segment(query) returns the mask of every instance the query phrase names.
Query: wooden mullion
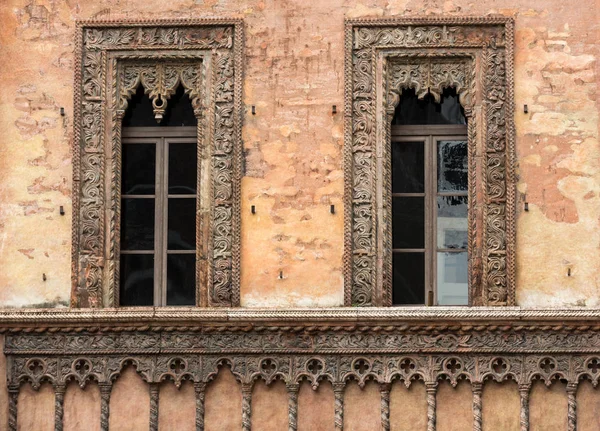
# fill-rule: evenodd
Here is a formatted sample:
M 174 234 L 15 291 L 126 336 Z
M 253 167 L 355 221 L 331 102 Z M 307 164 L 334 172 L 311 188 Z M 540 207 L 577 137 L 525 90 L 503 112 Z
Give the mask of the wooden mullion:
M 160 305 L 163 306 L 167 305 L 167 255 L 166 251 L 168 246 L 168 189 L 169 163 L 169 144 L 164 136 L 162 139 L 162 147 L 163 161 L 162 168 L 163 172 L 161 196 L 163 217 L 161 226 L 162 246 L 160 251 L 161 257 L 161 269 L 160 292 Z
M 435 304 L 434 270 L 433 251 L 435 244 L 434 240 L 435 236 L 435 210 L 432 198 L 435 185 L 435 177 L 433 173 L 435 169 L 435 153 L 433 150 L 433 140 L 430 134 L 426 139 L 425 156 L 425 242 L 425 290 L 425 305 L 431 305 Z M 429 301 L 432 294 L 433 296 L 433 301 Z

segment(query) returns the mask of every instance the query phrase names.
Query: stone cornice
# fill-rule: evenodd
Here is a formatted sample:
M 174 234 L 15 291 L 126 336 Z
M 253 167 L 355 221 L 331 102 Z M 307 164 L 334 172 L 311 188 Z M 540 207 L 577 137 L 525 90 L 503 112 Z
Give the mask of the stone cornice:
M 315 325 L 377 327 L 416 326 L 448 329 L 453 326 L 470 328 L 480 326 L 507 326 L 513 328 L 525 326 L 540 328 L 545 326 L 558 327 L 600 326 L 600 309 L 573 308 L 565 309 L 525 309 L 518 307 L 407 307 L 381 308 L 265 309 L 250 309 L 230 308 L 220 309 L 198 308 L 141 308 L 75 309 L 0 309 L 0 328 L 4 330 L 33 329 L 41 330 L 45 327 L 57 327 L 74 326 L 85 328 L 105 326 L 156 327 L 172 326 L 181 327 L 224 326 L 237 327 L 263 325 L 278 327 L 292 326 L 299 328 L 307 328 Z

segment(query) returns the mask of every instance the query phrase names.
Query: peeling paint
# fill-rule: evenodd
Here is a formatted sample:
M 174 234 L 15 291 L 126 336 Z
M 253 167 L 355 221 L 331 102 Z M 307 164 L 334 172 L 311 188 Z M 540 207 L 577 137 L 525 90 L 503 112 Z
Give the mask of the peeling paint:
M 352 0 L 335 0 L 328 2 L 275 2 L 271 0 L 174 0 L 169 2 L 105 0 L 10 0 L 0 11 L 3 67 L 1 72 L 0 127 L 3 132 L 0 148 L 0 305 L 67 302 L 70 294 L 70 217 L 55 217 L 60 204 L 70 212 L 73 76 L 74 20 L 93 18 L 186 18 L 192 16 L 244 16 L 246 34 L 244 99 L 244 176 L 242 182 L 242 305 L 250 306 L 333 306 L 342 304 L 343 203 L 344 71 L 344 17 L 441 14 L 445 16 L 503 14 L 516 16 L 515 94 L 519 193 L 525 193 L 530 212 L 518 211 L 518 303 L 524 306 L 566 306 L 583 303 L 588 307 L 600 302 L 600 188 L 598 126 L 597 30 L 588 0 L 568 5 L 555 0 L 541 4 L 528 2 L 516 6 L 508 0 L 491 3 L 462 0 L 378 0 L 368 3 Z M 40 261 L 54 272 L 45 283 L 41 282 Z M 563 261 L 571 261 L 574 276 L 565 279 Z M 529 114 L 523 113 L 522 105 L 528 104 Z M 21 250 L 32 251 L 30 260 Z

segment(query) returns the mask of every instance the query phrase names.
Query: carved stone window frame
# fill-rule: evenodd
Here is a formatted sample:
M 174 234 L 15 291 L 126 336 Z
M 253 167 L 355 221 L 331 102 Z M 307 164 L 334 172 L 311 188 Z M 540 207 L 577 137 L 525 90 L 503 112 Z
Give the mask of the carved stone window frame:
M 114 307 L 119 305 L 119 260 L 121 149 L 121 120 L 140 80 L 153 102 L 155 115 L 160 116 L 180 82 L 190 98 L 198 121 L 198 160 L 199 178 L 197 222 L 196 306 L 239 306 L 240 260 L 240 192 L 242 157 L 241 143 L 243 22 L 237 19 L 191 19 L 187 20 L 87 21 L 77 22 L 74 99 L 72 264 L 72 307 Z
M 468 226 L 469 278 L 469 305 L 515 305 L 515 163 L 514 100 L 514 22 L 511 17 L 426 17 L 346 20 L 345 39 L 345 224 L 344 281 L 346 306 L 392 306 L 391 199 L 391 162 L 389 145 L 392 119 L 403 88 L 414 88 L 420 99 L 430 92 L 438 101 L 444 88 L 455 87 L 468 120 L 469 206 Z

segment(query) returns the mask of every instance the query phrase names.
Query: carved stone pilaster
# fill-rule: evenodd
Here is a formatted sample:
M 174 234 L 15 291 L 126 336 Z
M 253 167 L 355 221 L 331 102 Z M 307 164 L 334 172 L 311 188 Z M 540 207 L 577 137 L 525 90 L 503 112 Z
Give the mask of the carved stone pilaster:
M 476 382 L 471 384 L 473 399 L 473 404 L 472 408 L 473 412 L 473 431 L 482 431 L 482 390 L 483 386 L 482 383 Z
M 251 415 L 252 411 L 251 407 L 252 391 L 252 383 L 243 383 L 242 386 L 242 431 L 251 431 Z
M 426 386 L 427 403 L 427 431 L 436 431 L 436 401 L 437 387 L 437 383 L 432 383 L 428 382 L 425 386 Z
M 17 431 L 18 404 L 19 385 L 10 385 L 8 389 L 9 400 L 8 423 L 8 431 Z
M 66 390 L 66 386 L 61 384 L 62 385 L 56 385 L 54 389 L 55 395 L 55 422 L 54 427 L 55 431 L 63 431 L 64 406 L 64 399 Z
M 149 388 L 150 392 L 150 398 L 149 421 L 149 431 L 158 431 L 159 409 L 159 385 L 156 383 L 151 383 Z
M 100 383 L 99 386 L 101 401 L 100 424 L 101 431 L 108 431 L 109 427 L 110 405 L 110 399 L 112 388 L 111 384 L 105 383 Z
M 521 431 L 529 431 L 529 400 L 530 394 L 531 384 L 519 384 L 520 404 L 520 427 Z
M 195 417 L 196 431 L 204 431 L 205 404 L 205 394 L 206 384 L 201 382 L 194 382 L 195 399 L 196 403 L 195 402 L 196 412 Z
M 380 389 L 381 405 L 381 429 L 384 431 L 390 431 L 390 398 L 391 384 L 380 384 L 379 389 Z
M 288 431 L 297 431 L 298 400 L 299 384 L 295 383 L 286 384 L 288 395 Z
M 344 397 L 345 383 L 333 383 L 334 401 L 334 426 L 336 431 L 343 431 L 344 422 L 343 418 L 344 408 Z
M 566 388 L 568 400 L 568 413 L 567 417 L 568 427 L 568 431 L 576 431 L 577 427 L 577 402 L 576 398 L 577 388 L 577 383 L 568 383 Z

